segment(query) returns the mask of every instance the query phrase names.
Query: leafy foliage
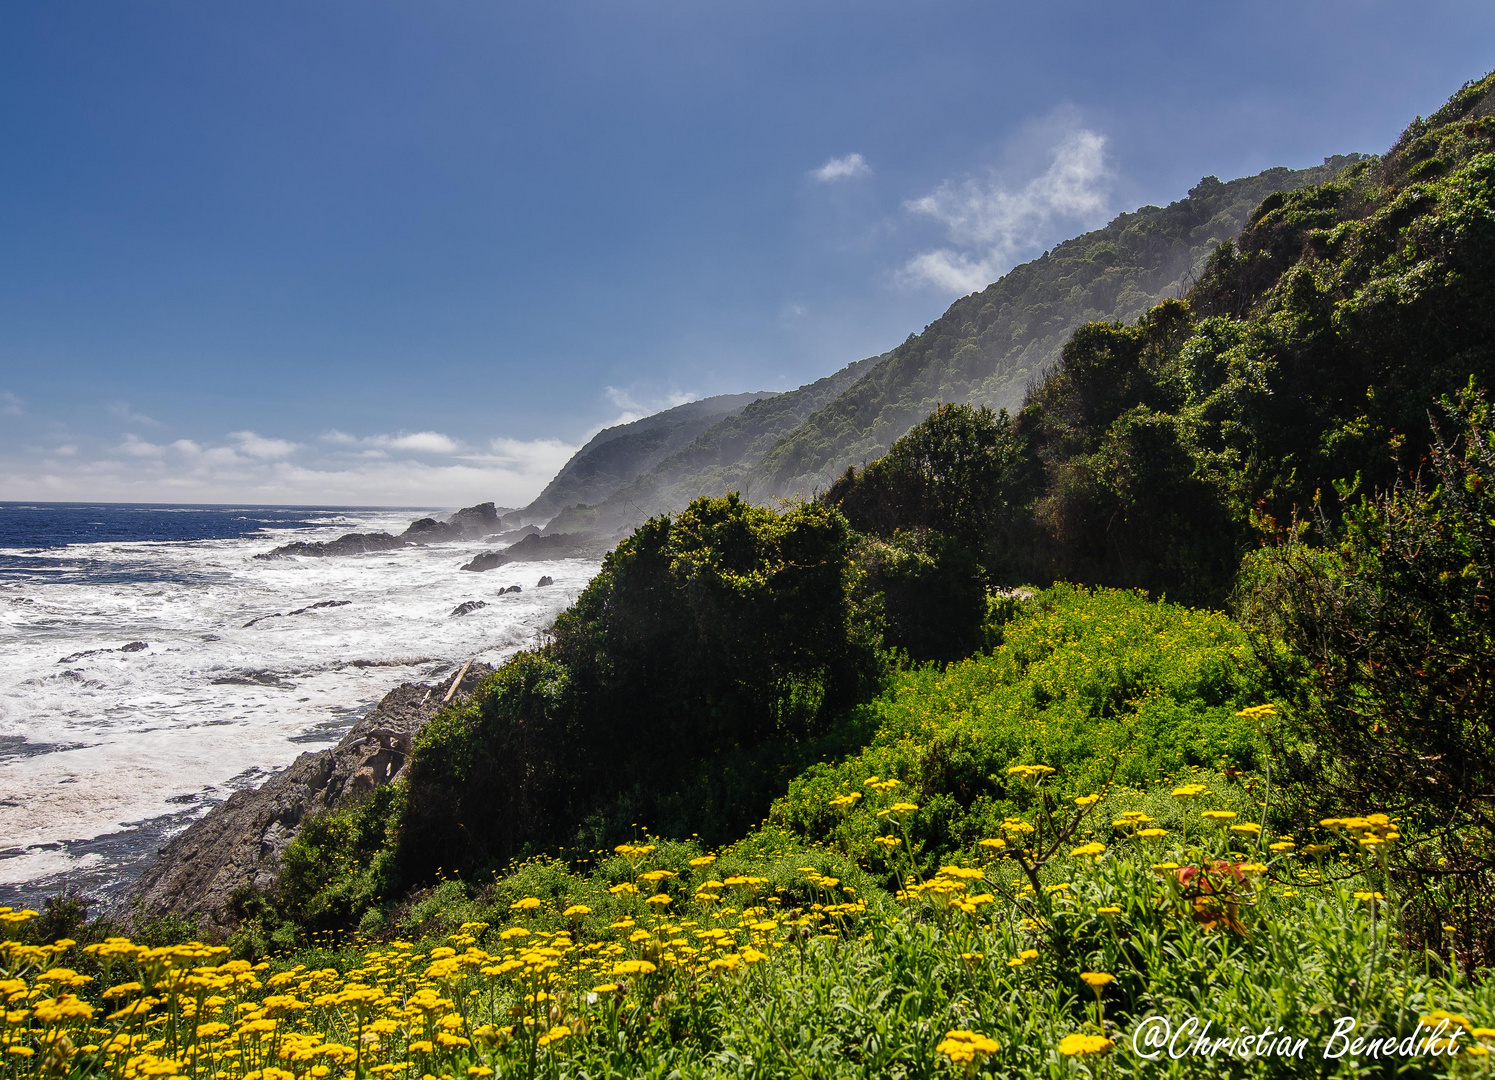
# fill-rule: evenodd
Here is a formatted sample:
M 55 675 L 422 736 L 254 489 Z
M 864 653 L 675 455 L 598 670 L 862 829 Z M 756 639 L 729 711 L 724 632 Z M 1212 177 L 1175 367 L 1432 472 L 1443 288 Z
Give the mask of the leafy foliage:
M 1444 402 L 1445 425 L 1452 435 L 1436 439 L 1425 472 L 1353 505 L 1337 523 L 1319 508 L 1316 514 L 1252 560 L 1243 606 L 1263 636 L 1260 648 L 1279 700 L 1292 703 L 1292 725 L 1281 734 L 1283 758 L 1298 805 L 1375 805 L 1423 826 L 1437 841 L 1426 851 L 1408 853 L 1406 867 L 1488 895 L 1495 872 L 1495 620 L 1490 599 L 1495 587 L 1495 439 L 1488 402 L 1470 386 L 1457 402 Z M 1479 943 L 1482 955 L 1495 957 L 1495 928 L 1486 924 Z
M 697 501 L 677 517 L 653 519 L 609 554 L 598 577 L 555 625 L 550 643 L 505 663 L 468 705 L 445 712 L 423 730 L 408 771 L 408 798 L 398 831 L 399 861 L 413 880 L 425 880 L 439 868 L 466 873 L 548 845 L 599 842 L 643 819 L 678 834 L 737 835 L 761 814 L 771 794 L 756 785 L 757 771 L 794 756 L 793 743 L 821 732 L 827 720 L 875 690 L 882 669 L 875 636 L 850 600 L 851 536 L 841 515 L 824 505 L 800 505 L 781 515 L 731 498 Z
M 989 567 L 1004 557 L 1014 517 L 1013 496 L 1024 489 L 1021 480 L 1025 457 L 1006 413 L 994 414 L 986 407 L 945 405 L 917 425 L 886 454 L 859 472 L 850 468 L 820 499 L 842 511 L 854 527 L 876 538 L 865 542 L 857 560 L 867 574 L 862 587 L 883 602 L 887 642 L 918 660 L 951 661 L 970 655 L 982 644 L 988 582 L 995 576 Z
M 583 874 L 541 859 L 518 865 L 480 891 L 449 880 L 409 904 L 396 928 L 416 940 L 322 942 L 254 964 L 226 959 L 227 949 L 192 943 L 154 949 L 117 937 L 81 948 L 72 940 L 27 947 L 0 940 L 0 978 L 15 1007 L 6 1016 L 7 1077 L 168 1075 L 223 1080 L 400 1075 L 549 1078 L 654 1077 L 1024 1077 L 1123 1075 L 1301 1077 L 1309 1063 L 1322 1075 L 1428 1077 L 1477 1073 L 1494 1033 L 1495 991 L 1437 951 L 1418 958 L 1386 946 L 1398 929 L 1396 907 L 1382 902 L 1372 866 L 1333 876 L 1242 813 L 1219 808 L 1240 791 L 1208 775 L 1171 801 L 1194 831 L 1107 824 L 1153 820 L 1157 805 L 1121 792 L 1052 821 L 1052 811 L 1013 819 L 1050 858 L 1029 877 L 1004 841 L 885 894 L 853 859 L 804 846 L 769 828 L 721 851 L 639 837 Z M 1184 1033 L 1176 1044 L 1146 1039 L 1161 1017 Z M 1343 1017 L 1376 1049 L 1350 1057 Z M 896 837 L 896 810 L 878 838 Z M 1041 798 L 1046 782 L 1029 779 L 1030 795 Z

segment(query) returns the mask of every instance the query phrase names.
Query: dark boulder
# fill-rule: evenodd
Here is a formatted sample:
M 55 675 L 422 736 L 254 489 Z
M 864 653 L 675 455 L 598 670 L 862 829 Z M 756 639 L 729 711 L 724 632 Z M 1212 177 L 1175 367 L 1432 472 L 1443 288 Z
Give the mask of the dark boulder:
M 450 614 L 453 617 L 464 616 L 487 606 L 485 601 L 477 600 L 460 603 Z
M 586 546 L 582 538 L 578 535 L 557 533 L 549 535 L 528 535 L 506 549 L 505 554 L 513 561 L 538 561 L 567 557 L 582 554 Z
M 482 552 L 460 568 L 465 571 L 482 572 L 505 565 L 510 560 L 503 552 L 497 551 Z
M 315 542 L 296 542 L 280 546 L 269 552 L 258 554 L 253 558 L 263 560 L 294 556 L 323 557 L 355 555 L 399 549 L 407 546 L 405 541 L 385 532 L 370 533 L 349 533 L 333 541 Z
M 414 522 L 402 533 L 403 538 L 427 543 L 479 538 L 502 530 L 498 511 L 493 503 L 489 502 L 459 510 L 444 521 L 433 518 L 422 518 Z
M 536 587 L 544 587 L 555 584 L 553 578 L 547 575 L 541 577 L 538 582 Z
M 542 561 L 595 554 L 584 538 L 576 535 L 559 533 L 550 535 L 530 534 L 502 551 L 492 551 L 479 554 L 461 569 L 475 571 L 484 571 L 518 561 Z

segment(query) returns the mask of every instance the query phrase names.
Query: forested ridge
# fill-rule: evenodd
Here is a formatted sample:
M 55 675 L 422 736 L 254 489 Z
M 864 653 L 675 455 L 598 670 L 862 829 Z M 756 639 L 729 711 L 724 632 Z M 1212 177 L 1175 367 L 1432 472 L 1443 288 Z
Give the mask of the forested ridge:
M 755 402 L 775 395 L 760 392 L 719 396 L 695 401 L 625 424 L 603 429 L 575 454 L 518 517 L 524 523 L 547 520 L 566 507 L 601 500 L 697 438 L 703 432 Z

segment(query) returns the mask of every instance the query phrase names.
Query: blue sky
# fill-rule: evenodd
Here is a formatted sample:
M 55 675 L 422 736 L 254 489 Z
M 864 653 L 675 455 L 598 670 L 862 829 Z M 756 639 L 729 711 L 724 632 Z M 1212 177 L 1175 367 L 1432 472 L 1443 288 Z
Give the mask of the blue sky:
M 690 0 L 111 2 L 7 3 L 0 26 L 0 498 L 397 504 L 521 503 L 533 495 L 578 444 L 601 426 L 704 394 L 793 387 L 897 343 L 989 278 L 1123 209 L 1180 198 L 1203 174 L 1232 178 L 1278 164 L 1301 167 L 1336 152 L 1385 150 L 1407 122 L 1495 64 L 1495 5 L 1481 2 L 1021 3 L 987 0 L 812 2 Z

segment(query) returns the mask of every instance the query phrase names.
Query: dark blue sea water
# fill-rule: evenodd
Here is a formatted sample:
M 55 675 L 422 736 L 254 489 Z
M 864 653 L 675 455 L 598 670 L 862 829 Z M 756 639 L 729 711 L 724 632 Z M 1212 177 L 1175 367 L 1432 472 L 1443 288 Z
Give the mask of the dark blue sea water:
M 359 517 L 385 508 L 215 505 L 178 506 L 159 504 L 62 503 L 0 502 L 0 581 L 44 577 L 51 580 L 85 580 L 100 584 L 115 584 L 125 581 L 181 581 L 185 567 L 167 564 L 158 566 L 136 564 L 124 569 L 94 557 L 98 549 L 62 552 L 69 545 L 151 542 L 171 543 L 234 539 L 347 524 L 351 528 Z M 397 511 L 418 517 L 419 510 Z
M 0 502 L 0 548 L 51 548 L 73 543 L 198 540 L 239 538 L 270 529 L 294 529 L 320 526 L 345 513 L 400 508 L 215 505 L 180 506 L 160 504 L 74 503 Z

